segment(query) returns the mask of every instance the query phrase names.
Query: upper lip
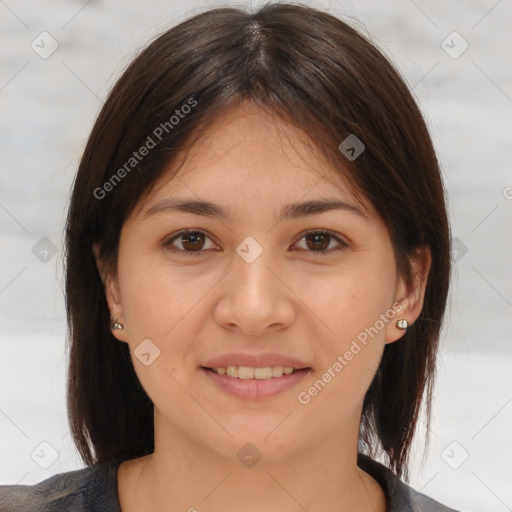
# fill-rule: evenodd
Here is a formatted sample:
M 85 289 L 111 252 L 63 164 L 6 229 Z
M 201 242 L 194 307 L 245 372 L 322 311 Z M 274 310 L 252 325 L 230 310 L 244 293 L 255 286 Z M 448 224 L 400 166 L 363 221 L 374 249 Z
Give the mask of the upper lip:
M 303 362 L 282 354 L 271 352 L 267 352 L 258 354 L 238 353 L 229 353 L 206 361 L 202 366 L 206 368 L 214 368 L 232 366 L 245 366 L 258 368 L 261 367 L 269 367 L 276 366 L 291 367 L 295 369 L 300 369 L 309 368 L 309 366 Z

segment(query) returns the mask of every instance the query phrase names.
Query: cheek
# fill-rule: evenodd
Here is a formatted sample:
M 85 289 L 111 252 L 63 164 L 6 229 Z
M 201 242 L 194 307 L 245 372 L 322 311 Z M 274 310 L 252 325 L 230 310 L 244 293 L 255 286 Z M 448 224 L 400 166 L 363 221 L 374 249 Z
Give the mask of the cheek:
M 311 297 L 310 302 L 306 301 L 323 325 L 324 339 L 327 343 L 326 352 L 343 350 L 351 341 L 377 324 L 377 328 L 380 334 L 384 335 L 385 327 L 389 320 L 382 325 L 381 317 L 393 304 L 395 282 L 394 261 L 390 262 L 383 258 L 368 261 L 365 265 L 354 265 L 348 266 L 320 281 L 310 280 L 304 283 L 302 293 L 304 297 Z
M 190 278 L 185 278 L 184 273 L 142 255 L 132 252 L 130 257 L 120 261 L 118 273 L 121 292 L 123 299 L 122 305 L 129 333 L 129 344 L 134 368 L 141 384 L 153 401 L 159 403 L 170 395 L 180 398 L 182 391 L 177 383 L 183 381 L 189 370 L 187 360 L 193 346 L 193 341 L 198 324 L 194 314 L 194 306 L 199 307 L 201 298 L 211 286 L 200 280 L 191 284 Z M 145 362 L 141 354 L 150 353 Z
M 219 275 L 195 275 L 184 267 L 172 266 L 158 258 L 132 252 L 122 261 L 120 257 L 119 279 L 123 301 L 122 307 L 129 330 L 129 342 L 132 352 L 145 339 L 149 339 L 157 345 L 161 351 L 160 363 L 166 362 L 171 370 L 178 360 L 182 368 L 184 358 L 188 360 L 190 353 L 194 348 L 194 340 L 204 318 L 209 313 L 203 309 L 209 294 L 219 279 Z
M 314 294 L 315 300 L 311 307 L 323 321 L 322 334 L 319 338 L 318 355 L 319 367 L 308 382 L 308 389 L 304 388 L 303 402 L 315 401 L 318 407 L 335 407 L 336 411 L 343 417 L 359 403 L 369 387 L 377 369 L 383 352 L 386 328 L 392 323 L 395 313 L 392 308 L 394 295 L 394 260 L 388 261 L 382 258 L 364 266 L 353 268 L 333 276 L 328 285 L 323 287 L 323 294 L 319 290 Z
M 133 261 L 125 261 L 125 265 L 120 269 L 120 283 L 123 300 L 122 306 L 130 331 L 130 335 L 136 338 L 142 336 L 160 338 L 165 329 L 170 329 L 173 316 L 179 304 L 174 295 L 170 293 L 164 274 L 152 265 L 144 266 L 141 260 L 139 266 Z

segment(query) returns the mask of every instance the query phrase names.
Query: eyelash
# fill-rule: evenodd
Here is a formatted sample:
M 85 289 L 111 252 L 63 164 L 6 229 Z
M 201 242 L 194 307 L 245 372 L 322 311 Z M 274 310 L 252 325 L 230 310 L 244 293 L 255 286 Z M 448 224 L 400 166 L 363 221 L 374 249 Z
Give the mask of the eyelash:
M 173 241 L 183 236 L 191 234 L 200 234 L 204 235 L 208 238 L 210 238 L 205 231 L 198 229 L 186 229 L 180 231 L 165 241 L 163 245 L 171 252 L 174 254 L 180 253 L 189 256 L 198 256 L 205 252 L 205 250 L 193 251 L 189 251 L 175 248 L 172 244 Z M 302 234 L 299 241 L 308 235 L 315 234 L 326 235 L 334 239 L 339 243 L 338 247 L 326 250 L 316 251 L 304 249 L 304 251 L 314 254 L 314 256 L 324 256 L 346 249 L 349 245 L 339 238 L 335 233 L 328 230 L 311 230 Z

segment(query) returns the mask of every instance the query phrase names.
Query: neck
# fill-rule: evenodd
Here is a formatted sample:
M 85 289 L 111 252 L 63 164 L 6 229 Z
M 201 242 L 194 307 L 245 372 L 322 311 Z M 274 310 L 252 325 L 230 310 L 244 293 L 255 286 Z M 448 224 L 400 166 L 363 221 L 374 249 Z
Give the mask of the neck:
M 254 465 L 248 468 L 236 460 L 225 458 L 174 431 L 172 437 L 162 435 L 162 429 L 155 428 L 155 452 L 138 460 L 131 485 L 136 496 L 137 510 L 158 510 L 164 512 L 183 510 L 191 512 L 217 512 L 229 510 L 263 512 L 270 510 L 295 511 L 302 509 L 311 512 L 330 510 L 341 512 L 385 512 L 385 496 L 380 486 L 374 479 L 357 467 L 357 439 L 347 444 L 340 443 L 338 438 L 346 438 L 346 431 L 335 440 L 312 446 L 285 460 L 265 462 L 265 455 Z M 163 439 L 174 439 L 171 445 Z M 352 437 L 359 432 L 352 432 Z

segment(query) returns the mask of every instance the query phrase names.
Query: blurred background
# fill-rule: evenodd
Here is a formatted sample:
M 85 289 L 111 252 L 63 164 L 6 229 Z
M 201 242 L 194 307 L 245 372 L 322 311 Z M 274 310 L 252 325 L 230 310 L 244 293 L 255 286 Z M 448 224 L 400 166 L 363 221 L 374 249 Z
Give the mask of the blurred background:
M 421 0 L 303 1 L 349 21 L 371 38 L 396 65 L 411 88 L 428 122 L 444 173 L 452 226 L 455 269 L 446 326 L 442 339 L 429 448 L 423 459 L 425 431 L 420 431 L 415 446 L 410 485 L 453 508 L 475 512 L 512 510 L 512 337 L 512 289 L 511 256 L 512 176 L 509 169 L 512 152 L 512 46 L 510 42 L 512 0 L 427 1 Z M 65 408 L 66 326 L 63 293 L 63 232 L 71 184 L 89 132 L 112 84 L 137 52 L 160 32 L 209 7 L 246 5 L 254 9 L 263 2 L 170 1 L 70 0 L 38 1 L 0 0 L 0 484 L 33 484 L 58 473 L 84 467 L 70 439 Z

